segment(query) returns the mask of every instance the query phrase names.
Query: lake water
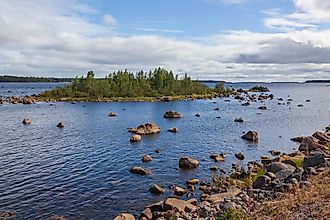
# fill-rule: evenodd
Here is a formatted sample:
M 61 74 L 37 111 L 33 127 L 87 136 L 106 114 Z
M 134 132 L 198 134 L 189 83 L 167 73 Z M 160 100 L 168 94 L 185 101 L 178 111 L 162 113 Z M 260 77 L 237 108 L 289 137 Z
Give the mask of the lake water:
M 279 105 L 277 99 L 265 101 L 269 110 L 263 111 L 256 109 L 262 104 L 256 103 L 244 108 L 238 101 L 231 98 L 232 102 L 226 102 L 222 99 L 171 102 L 129 103 L 78 103 L 74 105 L 67 103 L 55 103 L 54 107 L 47 103 L 39 103 L 31 105 L 0 105 L 0 210 L 12 210 L 17 212 L 17 219 L 44 219 L 54 215 L 63 215 L 71 219 L 111 219 L 120 212 L 130 212 L 137 216 L 147 204 L 159 201 L 172 193 L 167 187 L 171 184 L 177 184 L 185 188 L 185 181 L 190 178 L 211 179 L 216 173 L 210 172 L 209 167 L 216 165 L 223 169 L 229 170 L 233 161 L 243 166 L 250 160 L 256 160 L 265 155 L 269 155 L 268 151 L 274 149 L 289 153 L 298 145 L 288 140 L 293 136 L 308 135 L 327 126 L 330 122 L 330 88 L 325 84 L 267 84 L 273 94 L 286 100 L 288 96 L 294 100 L 291 106 Z M 133 144 L 129 142 L 131 134 L 127 132 L 127 127 L 135 127 L 144 122 L 156 122 L 161 128 L 161 134 L 143 138 L 141 143 Z M 200 168 L 190 171 L 182 171 L 178 169 L 178 161 L 181 156 L 189 156 L 200 160 Z M 240 138 L 242 131 L 257 130 L 259 134 L 259 143 L 255 145 L 248 144 Z M 141 176 L 131 174 L 128 169 L 135 165 L 141 165 L 152 170 L 152 176 Z M 166 193 L 161 196 L 154 196 L 149 193 L 149 186 L 154 183 L 166 186 Z M 182 113 L 184 118 L 177 120 L 163 119 L 163 113 L 171 108 Z M 212 152 L 223 152 L 229 154 L 224 163 L 214 163 L 209 157 Z M 154 159 L 151 163 L 142 164 L 141 158 L 144 154 L 150 154 Z M 247 159 L 240 163 L 233 154 L 243 152 Z M 34 122 L 29 126 L 25 126 L 20 122 L 27 117 Z M 249 88 L 255 84 L 233 84 L 234 87 Z M 177 127 L 180 131 L 174 134 L 165 131 L 172 127 Z M 232 120 L 237 117 L 243 117 L 246 122 L 239 124 Z M 107 117 L 110 111 L 118 112 L 118 117 L 113 118 Z M 64 121 L 65 128 L 59 130 L 56 126 L 59 121 Z M 161 150 L 159 154 L 154 152 L 157 147 Z M 305 104 L 303 108 L 296 107 L 301 103 Z M 200 113 L 201 117 L 195 118 L 195 113 Z M 311 99 L 310 103 L 305 103 L 305 99 Z M 213 111 L 218 106 L 221 111 Z

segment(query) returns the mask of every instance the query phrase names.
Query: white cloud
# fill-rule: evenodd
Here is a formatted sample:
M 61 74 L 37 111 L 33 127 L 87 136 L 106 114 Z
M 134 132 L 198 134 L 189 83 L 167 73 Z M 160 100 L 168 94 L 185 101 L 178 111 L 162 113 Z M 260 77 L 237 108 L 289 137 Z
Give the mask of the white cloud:
M 94 14 L 103 18 L 107 16 L 86 5 L 77 6 L 78 0 L 68 0 L 48 1 L 44 5 L 42 0 L 29 1 L 17 0 L 0 0 L 0 74 L 13 74 L 42 75 L 73 76 L 80 75 L 91 69 L 95 70 L 98 76 L 103 76 L 111 71 L 121 69 L 138 70 L 142 69 L 147 70 L 161 66 L 179 73 L 188 72 L 193 78 L 206 79 L 221 79 L 233 81 L 281 81 L 298 80 L 302 81 L 311 78 L 322 78 L 329 75 L 330 67 L 330 30 L 323 30 L 297 19 L 290 19 L 285 15 L 273 14 L 267 24 L 271 27 L 287 26 L 291 29 L 277 33 L 257 33 L 244 30 L 232 31 L 219 35 L 209 36 L 197 39 L 191 39 L 168 37 L 163 37 L 156 35 L 144 35 L 124 37 L 114 33 L 108 25 L 114 26 L 114 17 L 107 25 L 91 23 L 80 14 Z M 161 30 L 154 30 L 155 34 Z M 174 31 L 170 29 L 162 31 Z
M 294 0 L 294 3 L 296 7 L 302 11 L 301 13 L 296 13 L 291 17 L 295 17 L 297 18 L 314 20 L 315 21 L 330 22 L 330 1 L 326 0 Z

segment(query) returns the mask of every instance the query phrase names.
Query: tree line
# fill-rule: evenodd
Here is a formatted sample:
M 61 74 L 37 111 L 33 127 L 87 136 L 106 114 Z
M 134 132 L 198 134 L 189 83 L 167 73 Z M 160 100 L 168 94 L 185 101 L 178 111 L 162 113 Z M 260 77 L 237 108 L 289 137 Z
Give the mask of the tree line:
M 172 71 L 168 71 L 162 68 L 157 68 L 153 71 L 146 72 L 140 71 L 134 73 L 126 70 L 114 72 L 101 79 L 96 79 L 93 71 L 89 71 L 86 77 L 76 77 L 71 84 L 64 87 L 48 91 L 42 94 L 43 97 L 56 98 L 102 98 L 125 97 L 129 98 L 144 97 L 175 96 L 199 94 L 199 95 L 212 93 L 213 92 L 223 92 L 224 88 L 223 83 L 218 84 L 215 89 L 211 89 L 206 85 L 200 82 L 191 80 L 186 73 L 183 77 L 176 76 Z
M 0 82 L 70 82 L 74 79 L 72 78 L 63 78 L 45 77 L 25 77 L 13 76 L 3 75 L 5 76 L 0 76 Z

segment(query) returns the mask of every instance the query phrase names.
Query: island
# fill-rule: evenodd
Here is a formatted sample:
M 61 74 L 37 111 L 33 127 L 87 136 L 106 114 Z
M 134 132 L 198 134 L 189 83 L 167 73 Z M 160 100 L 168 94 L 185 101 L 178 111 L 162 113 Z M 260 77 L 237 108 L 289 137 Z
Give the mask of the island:
M 93 71 L 89 71 L 86 77 L 76 77 L 70 84 L 51 90 L 44 92 L 37 97 L 42 100 L 71 101 L 158 101 L 167 101 L 189 99 L 211 98 L 216 97 L 223 96 L 232 92 L 233 90 L 225 89 L 224 82 L 219 82 L 214 88 L 210 88 L 204 83 L 198 81 L 194 81 L 186 74 L 182 77 L 179 78 L 178 74 L 174 75 L 173 71 L 168 71 L 160 67 L 148 72 L 140 71 L 134 73 L 127 70 L 114 72 L 108 75 L 104 78 L 95 78 L 95 75 Z

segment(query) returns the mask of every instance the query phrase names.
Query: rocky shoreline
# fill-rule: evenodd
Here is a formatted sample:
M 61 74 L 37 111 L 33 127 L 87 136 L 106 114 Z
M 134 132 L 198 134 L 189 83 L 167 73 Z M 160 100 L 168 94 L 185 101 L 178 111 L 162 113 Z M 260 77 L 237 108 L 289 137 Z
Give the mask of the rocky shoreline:
M 289 154 L 281 153 L 277 151 L 271 151 L 270 154 L 276 157 L 271 159 L 267 156 L 261 158 L 261 162 L 255 161 L 250 161 L 247 169 L 240 167 L 236 164 L 233 164 L 233 168 L 230 174 L 219 176 L 211 182 L 195 179 L 187 180 L 186 184 L 187 189 L 173 186 L 173 195 L 157 203 L 151 204 L 146 207 L 139 217 L 140 220 L 167 219 L 183 219 L 187 220 L 194 219 L 243 219 L 248 214 L 254 211 L 266 201 L 270 201 L 284 197 L 299 190 L 307 190 L 311 185 L 310 178 L 324 173 L 329 171 L 329 165 L 330 157 L 329 153 L 330 141 L 330 125 L 321 132 L 317 131 L 311 136 L 296 138 L 292 139 L 300 142 L 299 150 Z M 198 161 L 188 158 L 180 158 L 179 167 L 185 169 L 192 169 L 198 167 Z M 116 220 L 135 219 L 133 215 L 126 213 L 122 213 L 115 218 Z M 165 191 L 161 186 L 153 185 L 150 191 L 159 194 Z M 197 190 L 201 192 L 200 198 L 186 195 L 192 195 Z M 184 195 L 190 197 L 187 201 L 179 198 Z

